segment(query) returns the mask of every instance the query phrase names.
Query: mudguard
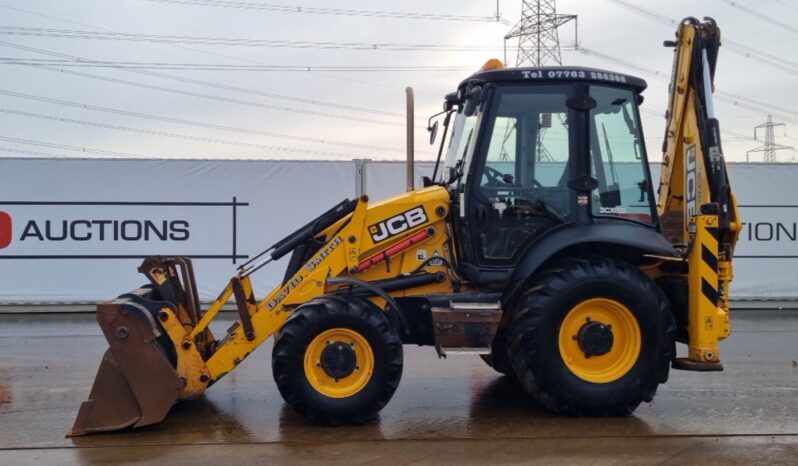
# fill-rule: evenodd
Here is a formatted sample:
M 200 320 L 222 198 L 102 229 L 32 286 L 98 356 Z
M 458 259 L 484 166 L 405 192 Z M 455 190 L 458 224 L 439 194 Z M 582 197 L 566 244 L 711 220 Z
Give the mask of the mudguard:
M 521 291 L 526 280 L 550 259 L 568 248 L 579 245 L 613 245 L 627 248 L 648 254 L 671 257 L 677 257 L 678 253 L 671 244 L 660 232 L 653 228 L 631 223 L 632 222 L 612 222 L 581 225 L 555 230 L 540 239 L 525 253 L 512 273 L 503 297 L 503 303 L 509 302 Z

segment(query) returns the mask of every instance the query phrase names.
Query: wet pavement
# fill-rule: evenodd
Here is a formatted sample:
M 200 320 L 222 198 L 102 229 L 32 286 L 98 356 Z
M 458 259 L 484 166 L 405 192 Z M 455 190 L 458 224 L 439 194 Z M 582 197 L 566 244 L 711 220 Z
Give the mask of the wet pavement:
M 721 354 L 727 370 L 715 374 L 672 371 L 670 381 L 660 389 L 653 403 L 641 405 L 632 417 L 620 418 L 570 418 L 551 415 L 529 400 L 513 380 L 496 374 L 475 356 L 455 356 L 439 361 L 433 348 L 405 347 L 404 378 L 393 399 L 373 424 L 332 428 L 312 425 L 285 406 L 273 382 L 270 367 L 271 344 L 264 345 L 233 372 L 211 388 L 203 399 L 178 404 L 163 423 L 137 430 L 65 439 L 81 401 L 86 399 L 106 343 L 91 315 L 0 315 L 0 464 L 131 464 L 136 463 L 199 464 L 235 461 L 240 464 L 408 464 L 412 463 L 465 464 L 651 464 L 679 462 L 687 464 L 798 464 L 798 343 L 798 311 L 747 311 L 734 313 L 732 337 L 721 345 Z M 218 329 L 225 329 L 230 322 L 219 322 Z

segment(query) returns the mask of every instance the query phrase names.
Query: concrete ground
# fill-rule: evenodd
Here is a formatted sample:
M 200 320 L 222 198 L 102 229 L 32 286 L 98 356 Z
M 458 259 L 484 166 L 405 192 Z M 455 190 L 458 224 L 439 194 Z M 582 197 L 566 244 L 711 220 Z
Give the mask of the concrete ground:
M 721 354 L 727 370 L 717 373 L 673 372 L 652 403 L 642 405 L 633 416 L 622 418 L 568 418 L 551 415 L 529 400 L 513 380 L 496 374 L 475 356 L 455 356 L 440 361 L 432 348 L 406 347 L 403 382 L 377 422 L 365 426 L 329 428 L 311 425 L 284 404 L 273 383 L 269 364 L 271 349 L 267 344 L 211 389 L 203 399 L 178 404 L 163 423 L 137 430 L 67 439 L 63 435 L 70 428 L 80 403 L 86 398 L 106 343 L 91 315 L 0 315 L 0 464 L 122 464 L 145 463 L 176 464 L 411 464 L 531 464 L 798 464 L 798 311 L 747 311 L 734 313 L 732 337 L 722 344 Z

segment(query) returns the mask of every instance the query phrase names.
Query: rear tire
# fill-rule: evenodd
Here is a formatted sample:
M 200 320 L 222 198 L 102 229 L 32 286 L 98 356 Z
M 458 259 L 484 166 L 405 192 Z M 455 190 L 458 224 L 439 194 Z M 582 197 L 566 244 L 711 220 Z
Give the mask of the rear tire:
M 481 358 L 487 365 L 503 375 L 514 376 L 515 373 L 511 363 L 508 351 L 507 329 L 504 327 L 498 329 L 491 347 L 491 353 L 488 355 L 480 355 Z
M 539 274 L 530 284 L 526 293 L 519 298 L 510 329 L 510 355 L 519 382 L 542 406 L 556 413 L 579 416 L 629 415 L 644 401 L 651 401 L 659 384 L 667 380 L 670 363 L 675 354 L 675 323 L 664 294 L 648 277 L 631 265 L 595 256 L 582 259 L 569 259 Z
M 322 296 L 298 307 L 284 324 L 276 338 L 273 350 L 272 363 L 274 379 L 284 400 L 298 412 L 314 421 L 330 424 L 358 424 L 372 419 L 391 399 L 401 379 L 403 359 L 402 344 L 395 329 L 381 311 L 369 301 L 353 297 Z

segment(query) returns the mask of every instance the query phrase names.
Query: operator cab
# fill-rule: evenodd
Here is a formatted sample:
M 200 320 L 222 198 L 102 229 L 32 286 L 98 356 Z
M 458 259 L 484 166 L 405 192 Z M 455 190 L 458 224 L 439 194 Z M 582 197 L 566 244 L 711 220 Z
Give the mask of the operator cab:
M 454 116 L 450 138 L 441 142 L 445 158 L 438 163 L 434 182 L 447 186 L 452 195 L 453 229 L 457 239 L 459 261 L 470 280 L 478 282 L 503 282 L 537 241 L 557 231 L 608 222 L 630 224 L 630 235 L 641 229 L 658 231 L 656 208 L 638 110 L 646 84 L 643 80 L 622 74 L 593 69 L 575 67 L 502 69 L 500 64 L 490 61 L 494 69 L 482 70 L 461 83 L 457 92 L 447 96 L 444 110 L 448 112 L 445 124 Z

